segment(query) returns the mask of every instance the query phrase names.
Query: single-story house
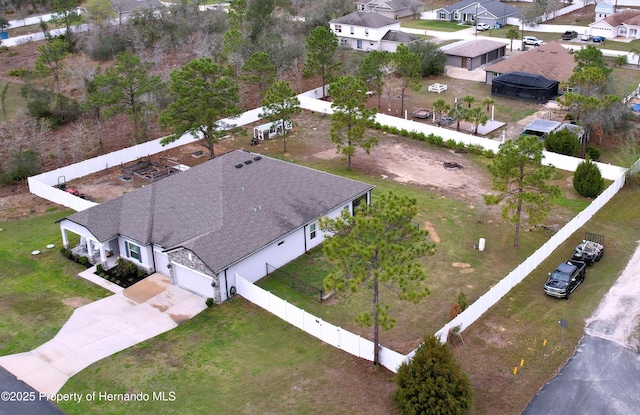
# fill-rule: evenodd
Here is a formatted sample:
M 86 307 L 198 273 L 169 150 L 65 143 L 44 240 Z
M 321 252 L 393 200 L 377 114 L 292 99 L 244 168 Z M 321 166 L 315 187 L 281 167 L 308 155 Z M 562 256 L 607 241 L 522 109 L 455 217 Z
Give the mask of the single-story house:
M 70 248 L 68 231 L 79 236 L 86 256 L 104 265 L 116 257 L 121 257 L 150 272 L 158 272 L 170 277 L 173 283 L 220 303 L 234 294 L 236 273 L 253 282 L 265 276 L 268 264 L 272 269 L 280 267 L 320 244 L 325 234 L 318 228 L 318 219 L 325 216 L 336 217 L 346 208 L 351 212 L 361 203 L 369 203 L 373 186 L 364 183 L 246 151 L 236 150 L 195 167 L 64 218 L 59 222 L 64 246 Z
M 590 24 L 589 25 L 592 36 L 602 36 L 608 39 L 612 39 L 617 37 L 621 37 L 627 39 L 640 39 L 640 10 L 628 9 L 613 14 L 603 19 Z
M 486 23 L 493 27 L 497 22 L 506 25 L 508 17 L 516 17 L 519 13 L 519 9 L 511 5 L 495 0 L 463 0 L 454 4 L 440 8 L 435 10 L 436 20 L 447 21 L 452 21 L 471 24 Z
M 551 80 L 558 81 L 562 83 L 567 82 L 573 73 L 576 64 L 573 56 L 557 40 L 544 44 L 528 51 L 485 67 L 486 75 L 486 83 L 490 85 L 493 83 L 493 79 L 503 74 L 511 72 L 523 72 L 543 76 Z
M 341 46 L 348 47 L 353 49 L 366 51 L 375 50 L 394 52 L 399 44 L 406 44 L 418 39 L 418 37 L 400 31 L 400 23 L 398 20 L 389 18 L 376 13 L 354 12 L 330 21 L 330 28 L 336 35 Z
M 458 68 L 465 68 L 469 70 L 473 70 L 483 65 L 502 57 L 506 55 L 506 43 L 483 39 L 476 39 L 457 42 L 441 48 L 447 57 L 446 61 L 446 65 L 452 66 Z
M 392 19 L 397 19 L 418 14 L 424 10 L 424 3 L 419 0 L 357 0 L 356 3 L 357 11 L 364 12 L 373 12 Z

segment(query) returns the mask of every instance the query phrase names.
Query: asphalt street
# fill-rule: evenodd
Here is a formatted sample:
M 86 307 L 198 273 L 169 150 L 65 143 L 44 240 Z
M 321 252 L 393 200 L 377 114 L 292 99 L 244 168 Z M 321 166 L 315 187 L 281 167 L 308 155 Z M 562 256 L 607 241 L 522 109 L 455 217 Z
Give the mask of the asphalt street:
M 25 383 L 19 380 L 12 374 L 0 366 L 0 415 L 64 415 L 64 413 L 45 397 L 41 397 L 40 393 Z
M 565 415 L 569 414 L 594 415 L 637 415 L 640 411 L 640 354 L 615 342 L 592 336 L 586 334 L 581 340 L 575 354 L 557 376 L 545 385 L 532 399 L 522 415 Z

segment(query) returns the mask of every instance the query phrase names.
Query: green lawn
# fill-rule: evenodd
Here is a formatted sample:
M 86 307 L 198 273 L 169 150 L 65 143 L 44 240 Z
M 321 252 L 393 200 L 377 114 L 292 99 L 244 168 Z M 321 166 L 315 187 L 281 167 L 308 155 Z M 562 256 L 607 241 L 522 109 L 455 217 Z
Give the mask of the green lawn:
M 455 22 L 436 21 L 430 20 L 407 20 L 402 22 L 401 26 L 408 28 L 426 30 L 430 30 L 444 32 L 454 32 L 462 30 L 468 28 L 469 26 L 460 25 Z
M 6 109 L 6 116 L 7 120 L 11 119 L 15 116 L 18 111 L 26 106 L 26 102 L 20 94 L 20 90 L 21 86 L 17 84 L 13 83 L 9 83 L 9 85 L 5 99 L 4 107 L 2 109 Z M 5 116 L 4 112 L 0 110 L 0 121 L 5 121 Z M 0 82 L 0 88 L 4 87 L 4 82 Z M 0 54 L 0 59 L 3 59 L 3 54 Z
M 640 188 L 622 189 L 583 229 L 576 232 L 528 277 L 510 291 L 506 297 L 488 311 L 482 318 L 463 333 L 464 346 L 456 347 L 456 354 L 465 371 L 470 374 L 475 393 L 474 414 L 520 413 L 530 399 L 545 382 L 549 380 L 574 352 L 575 348 L 583 334 L 586 319 L 591 315 L 605 294 L 621 273 L 638 245 L 638 230 L 640 226 Z M 561 300 L 544 295 L 542 288 L 549 272 L 570 256 L 573 249 L 586 232 L 605 234 L 605 255 L 601 261 L 588 268 L 585 281 L 572 295 L 570 300 Z M 521 359 L 525 359 L 525 367 L 515 379 L 512 373 L 514 367 L 519 365 Z M 559 319 L 566 319 L 569 324 L 563 333 L 558 323 Z M 505 389 L 514 393 L 505 394 Z
M 88 302 L 107 296 L 111 293 L 76 276 L 83 268 L 63 257 L 59 251 L 61 237 L 59 226 L 54 222 L 71 212 L 56 211 L 45 215 L 11 222 L 0 222 L 0 259 L 3 269 L 0 275 L 0 315 L 0 355 L 28 351 L 51 339 L 71 315 L 74 309 L 73 305 L 79 301 Z M 56 244 L 54 249 L 46 249 L 47 244 Z M 40 255 L 31 255 L 36 250 L 40 251 Z

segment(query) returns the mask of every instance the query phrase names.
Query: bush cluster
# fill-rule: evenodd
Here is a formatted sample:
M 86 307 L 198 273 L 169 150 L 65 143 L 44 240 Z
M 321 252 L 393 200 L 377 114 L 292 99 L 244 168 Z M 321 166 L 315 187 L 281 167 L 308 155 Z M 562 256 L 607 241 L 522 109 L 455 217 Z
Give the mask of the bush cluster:
M 69 249 L 62 247 L 60 250 L 61 254 L 67 258 L 72 260 L 77 263 L 85 267 L 85 268 L 89 268 L 91 265 L 89 258 L 85 256 L 82 256 L 75 254 Z
M 419 141 L 425 142 L 438 147 L 445 147 L 460 152 L 467 152 L 473 154 L 482 155 L 488 158 L 492 158 L 496 155 L 493 150 L 488 150 L 481 146 L 476 144 L 472 145 L 466 145 L 463 143 L 450 139 L 445 142 L 443 137 L 431 133 L 427 135 L 421 132 L 409 131 L 405 129 L 401 129 L 393 126 L 383 125 L 377 122 L 375 122 L 369 127 L 383 131 L 390 134 L 400 135 L 406 137 Z

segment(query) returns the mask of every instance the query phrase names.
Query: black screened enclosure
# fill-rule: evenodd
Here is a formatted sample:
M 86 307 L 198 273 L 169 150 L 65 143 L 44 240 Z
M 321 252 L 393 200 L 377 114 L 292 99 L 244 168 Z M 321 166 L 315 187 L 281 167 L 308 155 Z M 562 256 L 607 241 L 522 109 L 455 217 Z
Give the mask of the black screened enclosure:
M 542 76 L 538 75 L 520 72 L 511 72 L 499 76 L 493 79 L 492 84 L 492 95 L 510 98 L 525 100 L 544 102 L 554 98 L 558 95 L 558 88 L 559 82 L 550 80 Z

